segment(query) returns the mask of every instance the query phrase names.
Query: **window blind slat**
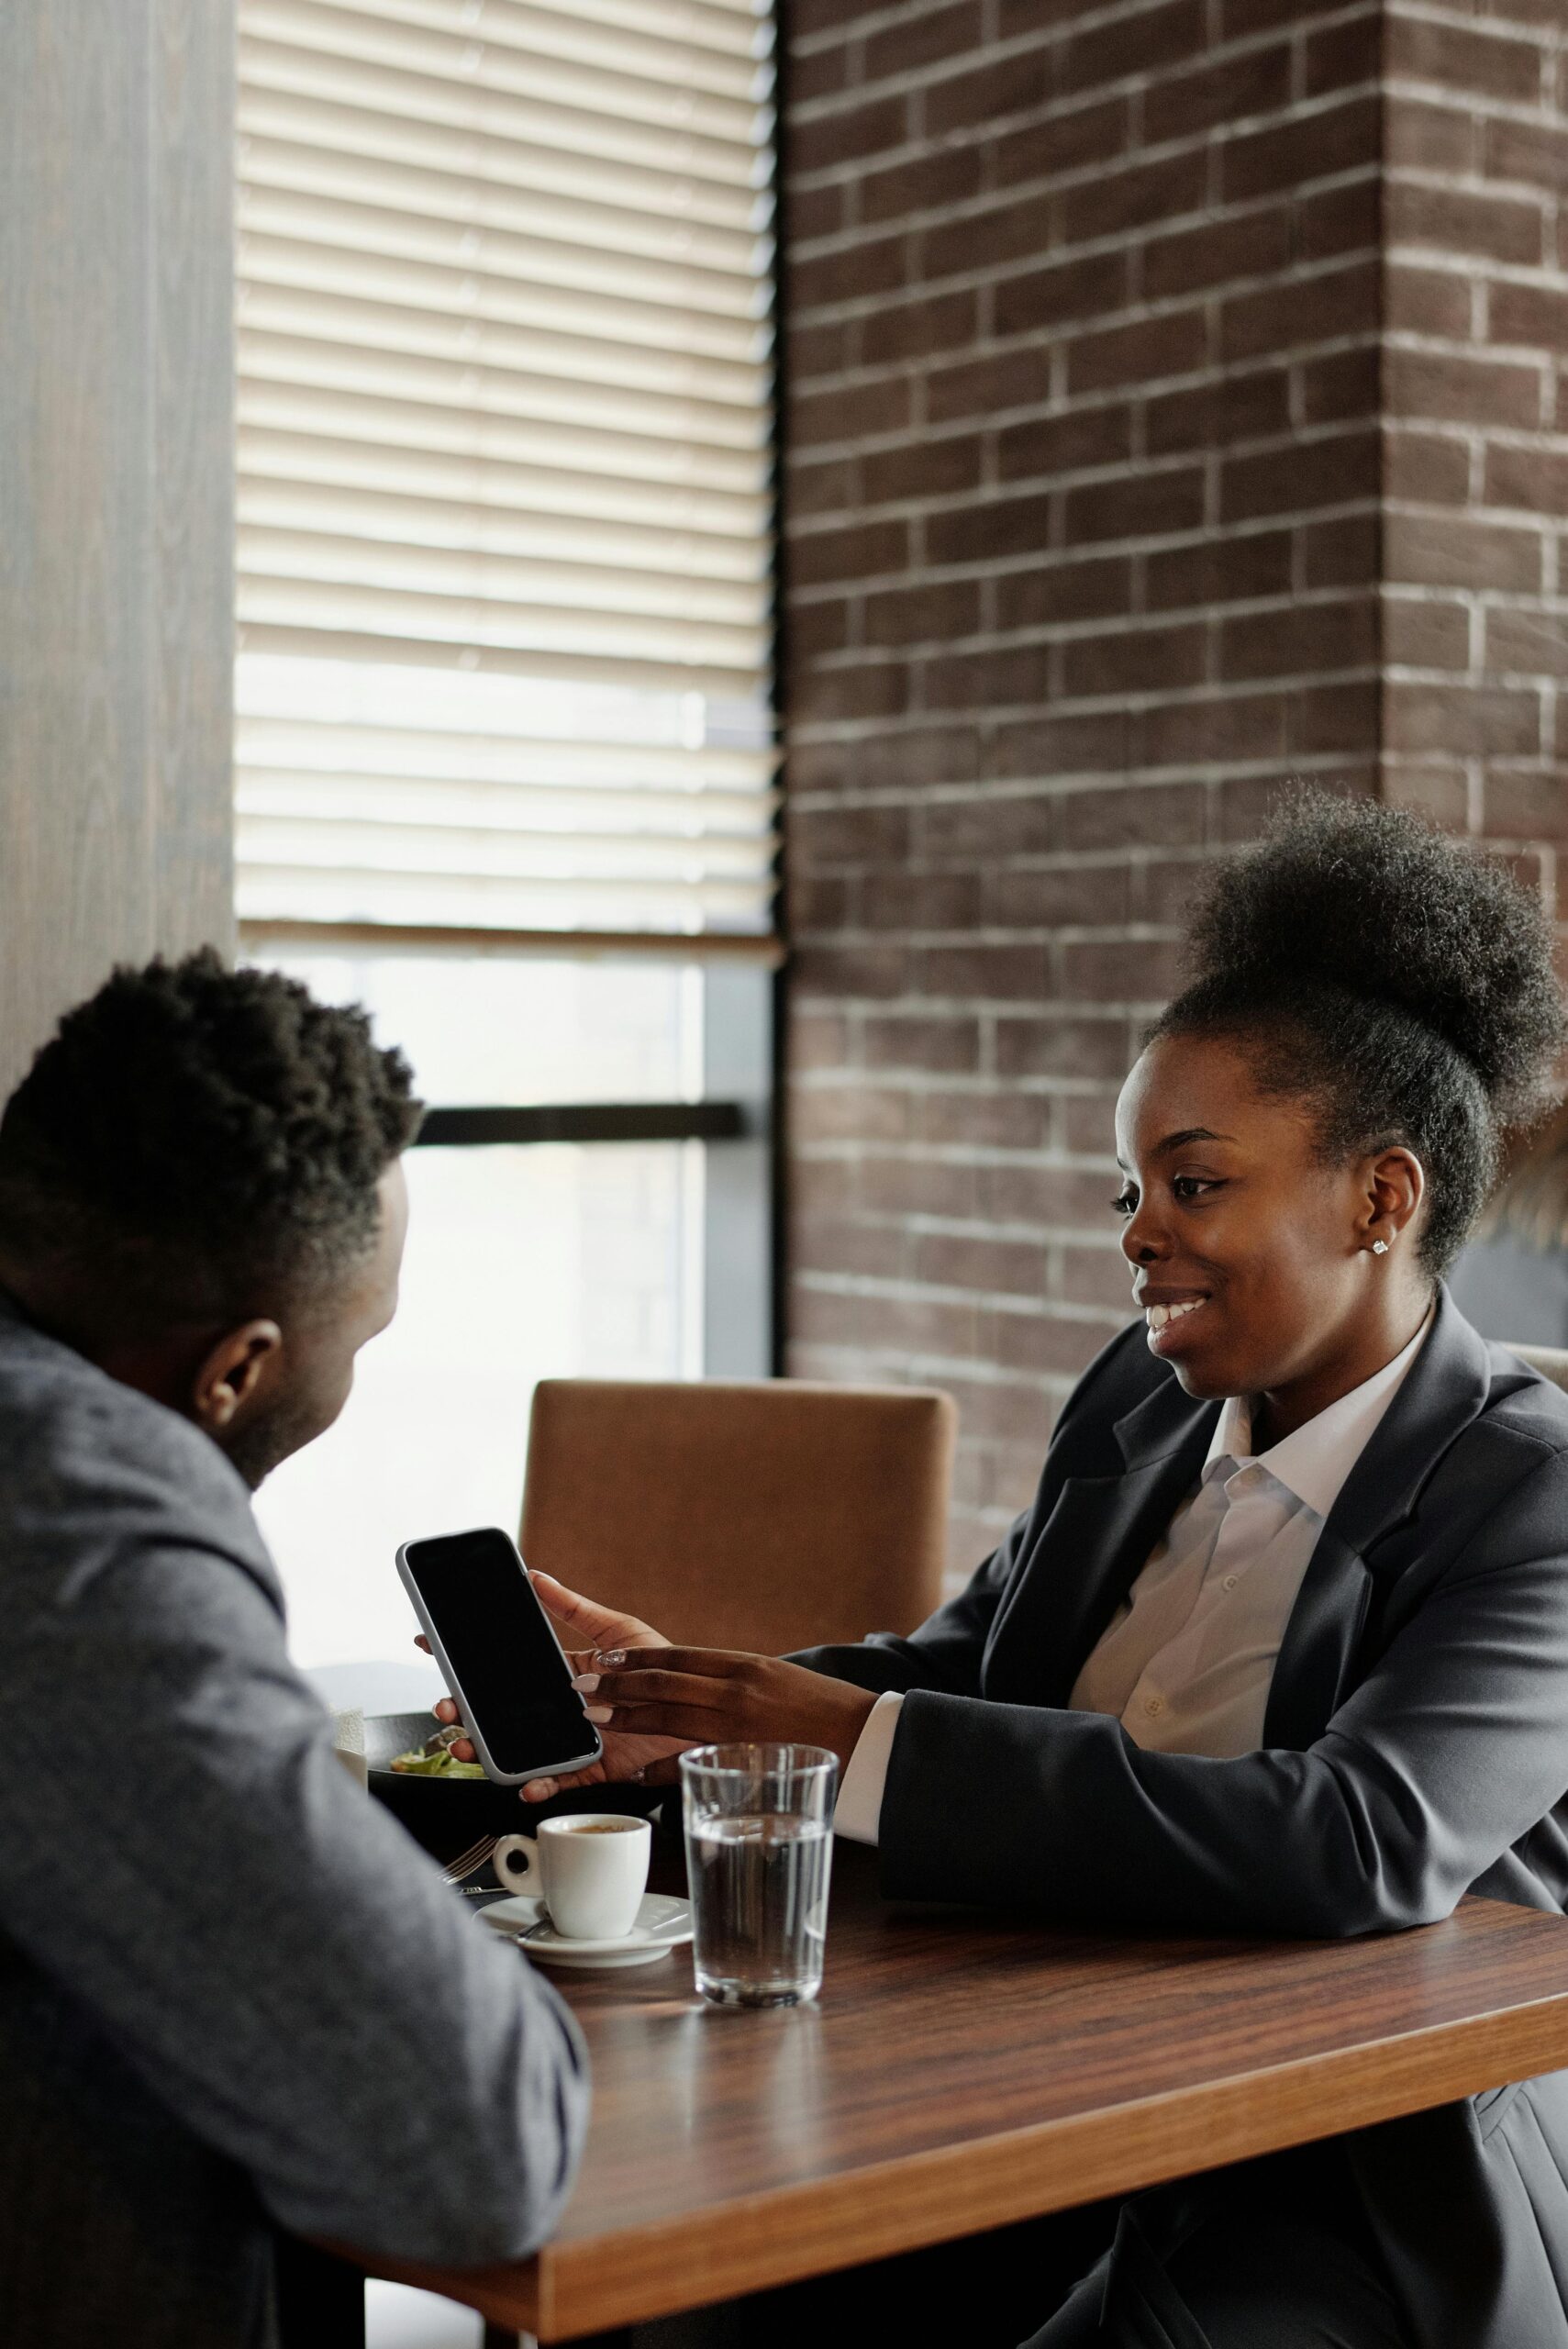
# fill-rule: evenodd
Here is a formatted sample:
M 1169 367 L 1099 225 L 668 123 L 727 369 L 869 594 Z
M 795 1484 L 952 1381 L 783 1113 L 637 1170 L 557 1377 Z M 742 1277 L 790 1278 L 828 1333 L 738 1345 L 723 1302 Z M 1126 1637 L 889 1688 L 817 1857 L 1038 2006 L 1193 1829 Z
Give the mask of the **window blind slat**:
M 599 249 L 749 276 L 755 274 L 759 228 L 748 219 L 731 227 L 691 219 L 684 211 L 662 212 L 596 200 L 497 184 L 474 170 L 439 170 L 265 137 L 251 137 L 244 156 L 247 188 L 304 202 L 318 198 L 436 221 L 445 220 L 568 245 L 591 243 Z
M 633 838 L 590 831 L 565 832 L 349 822 L 251 815 L 241 808 L 239 826 L 248 859 L 259 864 L 415 878 L 428 874 L 454 880 L 482 878 L 559 885 L 578 875 L 630 887 L 675 880 L 699 883 L 758 877 L 766 865 L 766 849 L 753 841 L 710 834 L 698 840 L 645 834 Z
M 385 488 L 390 494 L 471 502 L 484 508 L 523 510 L 592 520 L 620 520 L 636 527 L 715 533 L 744 542 L 762 540 L 769 524 L 765 495 L 729 492 L 695 484 L 608 478 L 601 473 L 507 461 L 491 452 L 434 449 L 384 437 L 275 429 L 242 423 L 239 438 L 241 485 L 250 477 L 355 490 Z
M 253 234 L 327 248 L 336 253 L 443 267 L 466 276 L 515 277 L 568 290 L 745 318 L 757 307 L 758 272 L 741 259 L 707 262 L 699 255 L 673 262 L 591 237 L 587 226 L 580 242 L 545 234 L 523 234 L 495 224 L 416 212 L 317 194 L 258 185 L 249 187 L 238 213 L 243 255 Z
M 657 616 L 574 610 L 556 604 L 532 605 L 457 590 L 444 595 L 434 579 L 422 590 L 312 575 L 301 568 L 272 574 L 251 565 L 241 573 L 238 605 L 239 621 L 316 626 L 327 631 L 361 630 L 395 636 L 425 635 L 436 642 L 611 661 L 621 658 L 639 666 L 655 662 L 673 672 L 686 663 L 725 675 L 727 691 L 740 691 L 758 675 L 766 647 L 763 630 L 695 621 L 665 623 Z
M 771 16 L 736 0 L 240 0 L 237 815 L 239 914 L 244 922 L 473 937 L 767 932 L 778 798 L 771 717 Z
M 770 379 L 762 350 L 750 360 L 715 358 L 676 346 L 664 350 L 598 335 L 563 333 L 536 325 L 526 328 L 485 317 L 270 284 L 252 280 L 247 289 L 242 342 L 248 335 L 272 334 L 331 344 L 339 340 L 367 351 L 427 354 L 554 376 L 582 384 L 684 395 L 766 408 Z
M 249 578 L 291 579 L 472 597 L 510 613 L 581 616 L 584 626 L 598 620 L 706 622 L 749 646 L 759 641 L 767 621 L 768 595 L 764 585 L 706 581 L 693 577 L 514 557 L 475 547 L 454 548 L 304 529 L 268 529 L 247 525 L 239 533 L 239 560 Z
M 771 806 L 779 754 L 775 750 L 754 751 L 662 744 L 603 742 L 378 725 L 339 718 L 283 718 L 242 710 L 236 724 L 239 765 L 354 776 L 361 773 L 420 780 L 521 783 L 569 792 L 611 788 L 669 793 L 679 789 L 688 796 L 736 794 Z
M 639 209 L 732 231 L 762 234 L 773 217 L 772 191 L 755 184 L 753 150 L 743 150 L 743 169 L 721 178 L 627 162 L 495 135 L 467 123 L 415 116 L 252 84 L 239 90 L 236 113 L 244 165 L 255 150 L 242 143 L 249 138 L 310 149 L 321 155 L 323 170 L 334 159 L 351 159 L 406 171 L 417 169 L 473 181 L 501 195 L 513 191 L 630 210 Z
M 558 929 L 566 936 L 581 928 L 684 932 L 697 939 L 705 929 L 756 930 L 753 913 L 760 885 L 756 881 L 621 880 L 588 875 L 524 881 L 489 872 L 462 875 L 381 873 L 341 866 L 316 870 L 288 863 L 273 866 L 249 853 L 241 827 L 237 886 L 238 915 L 242 923 L 300 919 L 332 925 L 361 921 L 427 927 L 484 927 L 502 931 Z
M 539 835 L 555 841 L 607 836 L 625 841 L 663 838 L 684 841 L 734 838 L 753 843 L 768 841 L 773 801 L 744 795 L 533 789 L 521 785 L 476 785 L 374 774 L 315 774 L 295 769 L 276 770 L 241 765 L 237 770 L 237 806 L 241 817 L 373 827 L 401 824 L 428 832 L 450 831 L 473 837 L 497 832 Z
M 581 429 L 546 420 L 517 417 L 476 406 L 471 410 L 317 386 L 294 386 L 240 375 L 236 390 L 239 421 L 299 432 L 324 429 L 384 444 L 484 457 L 627 479 L 757 495 L 764 488 L 768 472 L 762 454 L 695 443 Z
M 744 450 L 767 449 L 769 415 L 754 405 L 698 399 L 634 387 L 595 384 L 551 373 L 528 373 L 473 357 L 450 359 L 420 352 L 400 352 L 325 339 L 247 332 L 238 338 L 239 373 L 251 380 L 424 401 L 546 421 L 601 425 L 608 430 Z
M 329 625 L 325 619 L 303 618 L 283 622 L 242 615 L 236 635 L 239 652 L 292 660 L 318 660 L 361 666 L 387 665 L 455 669 L 477 674 L 627 689 L 654 695 L 704 695 L 716 697 L 745 697 L 757 674 L 750 668 L 706 666 L 697 662 L 671 662 L 526 647 L 456 635 L 447 638 L 431 633 L 399 636 L 385 629 Z
M 239 475 L 237 513 L 241 525 L 320 530 L 412 547 L 480 548 L 486 551 L 535 558 L 542 563 L 586 562 L 607 572 L 644 572 L 695 580 L 746 582 L 767 587 L 768 542 L 751 535 L 738 539 L 651 528 L 642 530 L 628 523 L 507 509 L 499 504 L 417 497 L 378 490 L 363 492 L 316 483 Z
M 399 256 L 350 252 L 318 242 L 250 235 L 240 241 L 241 288 L 240 317 L 245 319 L 251 286 L 267 285 L 319 295 L 342 303 L 345 320 L 353 315 L 352 306 L 369 299 L 447 318 L 572 334 L 609 342 L 644 338 L 657 348 L 755 364 L 767 354 L 768 338 L 758 329 L 762 312 L 704 310 L 679 301 L 665 303 L 562 282 L 553 284 L 414 261 Z
M 619 37 L 619 55 L 637 55 L 641 71 L 656 79 L 668 79 L 692 53 L 701 54 L 728 72 L 742 92 L 751 87 L 750 74 L 773 56 L 772 21 L 747 0 L 571 0 L 570 6 L 547 5 L 545 0 L 334 0 L 339 11 L 361 10 L 390 22 L 406 24 L 535 50 L 550 50 L 595 62 Z M 749 72 L 739 76 L 737 61 L 751 61 Z
M 524 76 L 511 88 L 494 82 L 444 80 L 314 48 L 243 39 L 239 50 L 242 84 L 323 98 L 512 138 L 587 160 L 694 173 L 728 185 L 760 185 L 764 176 L 762 143 L 691 120 L 637 118 L 548 99 Z
M 501 10 L 465 28 L 453 9 L 442 28 L 422 23 L 391 8 L 342 6 L 330 0 L 249 0 L 244 14 L 258 37 L 332 57 L 415 72 L 424 79 L 524 94 L 539 93 L 573 110 L 677 128 L 693 128 L 741 144 L 756 142 L 759 111 L 772 91 L 768 68 L 688 40 L 639 44 L 608 28 L 573 43 L 560 37 L 561 21 L 541 11 Z M 573 54 L 595 39 L 598 55 Z
M 661 129 L 649 122 L 627 122 L 494 89 L 466 89 L 310 50 L 288 50 L 280 43 L 242 40 L 239 44 L 239 100 L 257 91 L 348 106 L 410 125 L 439 125 L 512 142 L 520 151 L 561 167 L 632 169 L 636 172 L 673 172 L 720 188 L 759 188 L 765 184 L 765 155 L 748 140 L 700 138 L 688 129 Z

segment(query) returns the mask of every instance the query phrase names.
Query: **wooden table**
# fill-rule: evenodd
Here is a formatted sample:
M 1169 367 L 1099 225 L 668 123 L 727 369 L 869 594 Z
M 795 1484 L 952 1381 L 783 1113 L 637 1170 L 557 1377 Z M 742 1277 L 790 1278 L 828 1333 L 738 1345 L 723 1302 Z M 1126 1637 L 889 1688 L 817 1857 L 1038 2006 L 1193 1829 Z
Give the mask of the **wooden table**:
M 1031 1926 L 963 1911 L 888 1908 L 876 1896 L 874 1854 L 840 1845 L 821 2005 L 774 2011 L 717 2010 L 695 1996 L 687 1954 L 629 1973 L 556 1976 L 583 2023 L 591 2047 L 595 2102 L 582 2176 L 556 2237 L 532 2262 L 487 2271 L 395 2271 L 548 2342 L 592 2332 L 1107 2196 L 1414 2110 L 1568 2064 L 1568 1919 L 1469 1899 L 1449 1921 L 1403 1934 L 1332 1944 L 1136 1937 Z

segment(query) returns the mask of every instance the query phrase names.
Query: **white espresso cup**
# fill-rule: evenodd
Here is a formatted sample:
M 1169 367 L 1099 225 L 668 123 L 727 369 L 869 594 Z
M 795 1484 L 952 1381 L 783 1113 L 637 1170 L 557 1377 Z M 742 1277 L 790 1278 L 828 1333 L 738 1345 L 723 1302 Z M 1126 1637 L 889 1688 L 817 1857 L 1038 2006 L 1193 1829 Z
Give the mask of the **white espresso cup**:
M 491 1859 L 498 1881 L 517 1891 L 542 1895 L 556 1932 L 568 1940 L 621 1939 L 631 1932 L 645 1890 L 651 1857 L 651 1831 L 649 1820 L 615 1813 L 561 1814 L 542 1821 L 537 1837 L 516 1832 L 499 1839 Z

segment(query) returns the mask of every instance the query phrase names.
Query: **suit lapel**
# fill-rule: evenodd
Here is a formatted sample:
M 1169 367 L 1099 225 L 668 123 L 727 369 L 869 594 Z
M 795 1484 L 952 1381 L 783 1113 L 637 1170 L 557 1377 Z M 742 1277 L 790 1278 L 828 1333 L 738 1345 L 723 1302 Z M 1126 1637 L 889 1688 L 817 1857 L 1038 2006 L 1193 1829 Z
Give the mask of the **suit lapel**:
M 1119 1475 L 1066 1478 L 1044 1527 L 1032 1560 L 997 1617 L 983 1672 L 984 1694 L 995 1700 L 1064 1707 L 1084 1662 L 1202 1469 L 1219 1407 L 1187 1398 L 1173 1377 L 1115 1425 L 1115 1433 L 1127 1465 Z
M 1387 1412 L 1347 1479 L 1318 1539 L 1285 1630 L 1273 1676 L 1263 1731 L 1263 1746 L 1304 1751 L 1320 1736 L 1346 1695 L 1377 1577 L 1377 1544 L 1415 1512 L 1422 1487 L 1445 1451 L 1486 1404 L 1491 1364 L 1485 1345 L 1440 1286 L 1434 1325 Z
M 1304 1751 L 1320 1736 L 1346 1691 L 1350 1666 L 1364 1624 L 1372 1584 L 1362 1555 L 1336 1531 L 1332 1516 L 1318 1538 L 1285 1628 L 1270 1687 L 1262 1741 L 1263 1747 Z
M 1289 1620 L 1273 1674 L 1263 1731 L 1264 1745 L 1302 1750 L 1317 1741 L 1347 1693 L 1377 1580 L 1397 1571 L 1384 1538 L 1410 1519 L 1437 1461 L 1485 1406 L 1492 1378 L 1488 1349 L 1440 1286 L 1434 1326 L 1387 1413 L 1348 1479 L 1319 1537 Z M 1121 1475 L 1066 1477 L 1023 1573 L 996 1618 L 982 1673 L 984 1692 L 994 1700 L 1064 1707 L 1083 1664 L 1200 1474 L 1220 1407 L 1194 1401 L 1169 1377 L 1114 1426 L 1124 1465 Z

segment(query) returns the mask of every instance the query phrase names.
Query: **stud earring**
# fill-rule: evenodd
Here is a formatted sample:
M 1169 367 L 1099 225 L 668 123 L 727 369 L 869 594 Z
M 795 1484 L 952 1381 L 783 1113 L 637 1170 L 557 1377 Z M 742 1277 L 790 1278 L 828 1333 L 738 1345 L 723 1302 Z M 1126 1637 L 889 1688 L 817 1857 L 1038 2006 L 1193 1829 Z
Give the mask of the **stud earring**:
M 1381 1238 L 1372 1242 L 1372 1252 L 1380 1256 L 1388 1252 L 1388 1243 Z

